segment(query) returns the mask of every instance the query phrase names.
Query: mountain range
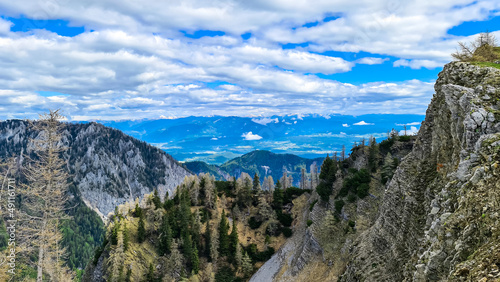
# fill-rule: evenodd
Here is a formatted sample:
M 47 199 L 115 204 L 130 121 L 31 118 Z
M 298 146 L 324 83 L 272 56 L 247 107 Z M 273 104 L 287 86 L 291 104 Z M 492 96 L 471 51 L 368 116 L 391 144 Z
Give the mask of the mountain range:
M 264 150 L 256 150 L 241 156 L 227 161 L 221 165 L 208 164 L 200 161 L 186 162 L 184 164 L 188 169 L 195 173 L 210 173 L 220 180 L 224 179 L 227 180 L 232 176 L 237 178 L 243 172 L 247 173 L 252 176 L 256 174 L 262 179 L 267 176 L 271 176 L 275 181 L 279 180 L 285 170 L 288 176 L 293 176 L 293 185 L 298 187 L 301 176 L 301 169 L 303 168 L 310 173 L 310 167 L 314 162 L 319 169 L 323 161 L 324 157 L 312 159 L 303 158 L 292 154 L 278 154 Z
M 389 130 L 394 129 L 403 133 L 405 124 L 409 135 L 417 133 L 424 115 L 414 115 L 372 114 L 359 116 L 337 115 L 296 115 L 261 117 L 225 117 L 221 116 L 201 117 L 191 117 L 149 120 L 97 121 L 107 126 L 118 129 L 129 135 L 159 147 L 181 162 L 196 161 L 203 161 L 209 164 L 221 165 L 225 162 L 255 150 L 267 150 L 276 153 L 285 153 L 311 159 L 325 157 L 327 153 L 340 152 L 343 145 L 350 149 L 353 143 L 374 136 L 379 142 L 387 137 Z

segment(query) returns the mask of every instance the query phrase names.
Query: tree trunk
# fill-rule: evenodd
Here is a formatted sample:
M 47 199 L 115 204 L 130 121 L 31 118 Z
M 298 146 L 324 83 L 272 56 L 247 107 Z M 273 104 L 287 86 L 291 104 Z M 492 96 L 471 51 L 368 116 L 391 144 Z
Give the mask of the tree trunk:
M 39 251 L 37 267 L 37 282 L 42 282 L 43 274 L 43 260 L 44 250 L 42 246 L 40 246 Z

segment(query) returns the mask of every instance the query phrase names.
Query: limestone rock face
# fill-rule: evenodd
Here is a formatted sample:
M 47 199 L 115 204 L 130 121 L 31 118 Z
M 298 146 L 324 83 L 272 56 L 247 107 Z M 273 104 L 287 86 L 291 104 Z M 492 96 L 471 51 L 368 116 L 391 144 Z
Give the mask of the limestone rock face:
M 478 281 L 482 278 L 498 277 L 497 265 L 500 261 L 499 221 L 498 217 L 500 193 L 500 110 L 500 71 L 493 68 L 482 68 L 470 64 L 457 62 L 446 65 L 435 85 L 436 92 L 428 109 L 413 150 L 401 163 L 386 190 L 376 222 L 356 243 L 342 281 L 435 281 L 453 279 Z
M 67 163 L 67 168 L 77 189 L 74 193 L 80 193 L 85 203 L 104 218 L 110 212 L 118 205 L 133 200 L 153 191 L 157 188 L 162 198 L 168 190 L 171 196 L 175 189 L 190 172 L 181 165 L 170 156 L 159 149 L 126 135 L 121 132 L 96 123 L 87 124 L 67 124 L 62 135 L 62 142 L 68 149 L 63 156 Z M 38 133 L 30 130 L 25 121 L 17 120 L 0 122 L 0 157 L 15 156 L 20 156 L 24 153 L 31 154 L 31 149 L 29 144 L 29 138 L 37 138 Z
M 327 211 L 332 209 L 334 196 L 339 187 L 333 186 L 334 195 L 326 207 L 317 204 L 308 216 L 315 222 L 305 231 L 298 231 L 270 261 L 266 262 L 250 281 L 468 281 L 494 281 L 500 277 L 500 70 L 493 68 L 485 68 L 466 63 L 454 62 L 445 66 L 435 85 L 435 92 L 411 152 L 403 157 L 390 182 L 380 188 L 372 187 L 370 196 L 341 211 L 337 229 L 333 228 L 330 234 L 330 242 L 324 240 L 311 249 L 319 235 L 316 225 L 321 223 Z M 347 220 L 356 221 L 354 233 L 345 228 Z

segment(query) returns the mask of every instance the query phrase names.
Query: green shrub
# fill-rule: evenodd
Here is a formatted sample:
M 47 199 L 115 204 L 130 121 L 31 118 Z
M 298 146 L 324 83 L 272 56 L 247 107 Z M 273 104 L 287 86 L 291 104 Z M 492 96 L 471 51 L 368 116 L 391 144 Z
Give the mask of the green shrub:
M 362 199 L 363 198 L 369 195 L 368 191 L 369 189 L 369 185 L 366 183 L 362 183 L 357 189 L 357 196 Z
M 312 211 L 315 205 L 318 201 L 319 200 L 317 200 L 313 201 L 310 205 L 309 209 L 312 213 Z
M 357 198 L 355 194 L 350 193 L 348 196 L 348 201 L 352 203 L 356 201 Z
M 313 221 L 309 219 L 307 221 L 307 225 L 308 227 L 313 224 Z
M 410 141 L 411 137 L 412 136 L 402 135 L 404 136 L 399 136 L 398 140 L 402 142 L 406 142 Z
M 287 238 L 291 237 L 293 232 L 292 231 L 291 229 L 287 227 L 283 227 L 282 230 L 283 233 L 286 238 Z
M 283 226 L 290 227 L 293 221 L 293 219 L 292 215 L 285 213 L 284 213 L 280 210 L 276 210 L 277 217 L 279 221 Z
M 260 227 L 262 223 L 262 221 L 258 221 L 255 217 L 250 217 L 250 220 L 249 218 L 248 223 L 251 229 L 256 229 Z
M 336 209 L 337 213 L 341 213 L 341 211 L 343 207 L 345 204 L 346 203 L 342 200 L 336 200 L 334 204 L 335 206 L 335 211 Z

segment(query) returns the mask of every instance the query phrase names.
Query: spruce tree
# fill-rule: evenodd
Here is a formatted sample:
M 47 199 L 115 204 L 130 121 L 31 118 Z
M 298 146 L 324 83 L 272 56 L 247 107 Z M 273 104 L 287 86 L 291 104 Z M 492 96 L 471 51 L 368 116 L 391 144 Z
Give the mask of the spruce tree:
M 129 247 L 130 236 L 129 233 L 126 223 L 127 222 L 124 222 L 123 231 L 123 237 L 124 251 L 127 251 Z
M 132 269 L 129 267 L 128 267 L 126 275 L 125 282 L 132 282 Z
M 118 241 L 118 235 L 120 227 L 120 223 L 117 221 L 116 221 L 113 227 L 111 235 L 111 240 L 110 240 L 112 245 L 117 245 Z
M 154 276 L 154 270 L 153 265 L 151 262 L 149 265 L 149 269 L 146 279 L 147 282 L 153 282 L 155 281 Z
M 135 217 L 139 217 L 140 218 L 142 216 L 143 212 L 142 208 L 138 206 L 140 205 L 136 204 L 134 212 Z
M 195 245 L 192 250 L 191 259 L 192 271 L 196 274 L 198 274 L 199 270 L 199 263 L 200 263 L 198 254 L 198 250 Z
M 260 179 L 256 172 L 254 175 L 253 182 L 253 189 L 254 191 L 258 191 L 261 190 Z
M 276 184 L 275 190 L 273 192 L 273 205 L 275 209 L 281 209 L 283 205 L 284 196 L 283 191 L 281 188 L 281 184 L 279 180 L 278 180 Z
M 253 271 L 253 264 L 251 259 L 246 252 L 245 252 L 242 259 L 242 270 L 245 276 L 246 277 L 250 276 L 250 275 Z
M 160 208 L 162 205 L 160 197 L 159 197 L 157 189 L 154 189 L 152 200 L 153 204 L 154 204 L 156 209 Z
M 335 180 L 336 180 L 337 166 L 336 160 L 333 160 L 327 155 L 321 167 L 319 178 L 320 182 L 316 188 L 317 193 L 323 201 L 327 202 L 332 192 L 332 187 Z
M 163 217 L 162 224 L 160 228 L 160 242 L 159 246 L 160 250 L 160 255 L 165 255 L 170 253 L 171 251 L 172 237 L 172 232 L 170 227 L 168 215 L 166 213 Z
M 228 255 L 229 247 L 229 240 L 228 233 L 229 227 L 227 219 L 225 213 L 224 209 L 222 212 L 221 219 L 219 225 L 219 255 L 224 256 Z
M 137 239 L 139 243 L 141 243 L 145 241 L 146 233 L 145 225 L 144 221 L 144 217 L 142 213 L 141 212 L 141 216 L 139 218 L 138 228 L 137 235 Z
M 237 220 L 233 219 L 232 230 L 229 236 L 229 251 L 231 255 L 232 259 L 233 258 L 236 256 L 236 252 L 237 246 L 239 243 L 237 226 L 236 221 Z

